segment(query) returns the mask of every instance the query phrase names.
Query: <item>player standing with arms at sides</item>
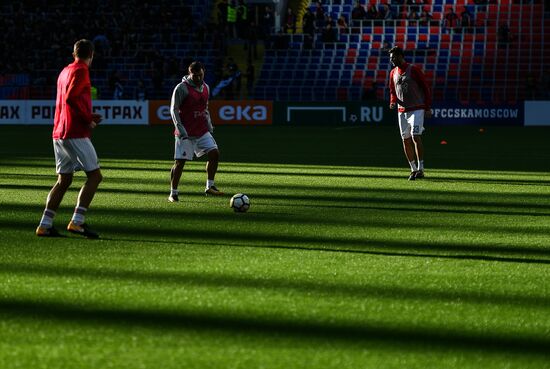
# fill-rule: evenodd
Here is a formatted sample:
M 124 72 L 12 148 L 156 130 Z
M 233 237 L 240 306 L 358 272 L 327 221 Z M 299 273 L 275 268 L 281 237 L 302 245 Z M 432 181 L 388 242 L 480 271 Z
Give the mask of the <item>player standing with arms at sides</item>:
M 431 118 L 431 92 L 426 82 L 424 74 L 420 68 L 412 64 L 407 63 L 404 58 L 404 53 L 402 49 L 398 47 L 394 47 L 389 50 L 390 60 L 395 67 L 391 71 L 389 79 L 390 93 L 390 109 L 395 109 L 398 105 L 398 121 L 400 128 L 403 141 L 404 150 L 411 169 L 409 180 L 412 180 L 424 178 L 424 150 L 421 137 L 424 130 L 424 118 Z
M 52 136 L 58 179 L 48 195 L 44 212 L 39 225 L 36 230 L 36 235 L 43 237 L 58 237 L 62 235 L 53 227 L 53 219 L 60 204 L 65 194 L 72 182 L 74 172 L 81 169 L 85 171 L 87 178 L 79 193 L 76 207 L 72 218 L 67 227 L 68 231 L 90 238 L 99 238 L 98 234 L 89 228 L 85 222 L 85 214 L 102 179 L 98 158 L 90 139 L 92 129 L 96 127 L 102 119 L 101 115 L 92 113 L 91 92 L 91 84 L 89 76 L 89 68 L 92 62 L 94 53 L 94 47 L 91 41 L 83 39 L 75 43 L 73 52 L 74 62 L 65 67 L 58 77 L 57 84 L 57 93 L 53 132 Z
M 202 63 L 195 61 L 189 65 L 188 73 L 174 89 L 172 96 L 170 109 L 174 127 L 175 143 L 174 164 L 171 170 L 171 191 L 167 201 L 178 202 L 178 186 L 186 160 L 193 160 L 194 156 L 200 157 L 207 153 L 208 160 L 206 166 L 207 177 L 205 195 L 215 195 L 220 196 L 225 194 L 218 190 L 214 184 L 214 179 L 218 168 L 219 154 L 218 147 L 212 135 L 213 127 L 208 109 L 208 102 L 210 91 L 209 87 L 204 81 L 205 69 Z

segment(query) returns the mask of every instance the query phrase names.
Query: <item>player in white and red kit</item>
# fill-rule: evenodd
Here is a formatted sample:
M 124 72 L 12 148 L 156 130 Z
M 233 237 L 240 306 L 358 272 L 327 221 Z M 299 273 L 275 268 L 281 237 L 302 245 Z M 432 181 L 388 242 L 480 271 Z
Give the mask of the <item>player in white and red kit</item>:
M 431 92 L 429 87 L 426 82 L 424 74 L 420 68 L 405 61 L 403 50 L 397 46 L 389 50 L 390 60 L 395 67 L 391 71 L 389 80 L 390 94 L 390 109 L 395 109 L 398 105 L 398 120 L 403 141 L 404 150 L 411 169 L 409 180 L 412 180 L 424 178 L 424 150 L 421 137 L 424 130 L 424 118 L 431 118 Z
M 92 62 L 94 53 L 94 47 L 91 41 L 83 39 L 75 43 L 73 52 L 74 62 L 65 67 L 58 77 L 56 105 L 53 133 L 52 135 L 58 179 L 48 195 L 45 209 L 39 225 L 36 230 L 36 235 L 43 237 L 58 237 L 62 235 L 53 227 L 53 219 L 60 204 L 65 194 L 72 182 L 74 172 L 81 169 L 85 171 L 87 178 L 79 193 L 76 207 L 72 218 L 67 227 L 68 231 L 90 238 L 99 238 L 98 234 L 89 228 L 85 222 L 85 214 L 94 196 L 102 177 L 96 152 L 90 140 L 92 130 L 102 120 L 101 115 L 92 113 L 91 94 L 91 85 L 89 75 L 89 68 Z
M 172 95 L 170 111 L 175 128 L 174 132 L 175 142 L 174 164 L 171 170 L 171 191 L 168 199 L 171 203 L 179 201 L 178 186 L 186 160 L 193 160 L 194 156 L 200 157 L 206 154 L 208 158 L 206 166 L 207 178 L 205 190 L 205 195 L 223 195 L 223 192 L 219 191 L 214 184 L 214 179 L 218 168 L 219 154 L 218 147 L 212 135 L 213 127 L 208 109 L 208 103 L 210 90 L 208 85 L 204 82 L 205 69 L 202 63 L 195 61 L 188 67 L 188 73 L 175 88 Z

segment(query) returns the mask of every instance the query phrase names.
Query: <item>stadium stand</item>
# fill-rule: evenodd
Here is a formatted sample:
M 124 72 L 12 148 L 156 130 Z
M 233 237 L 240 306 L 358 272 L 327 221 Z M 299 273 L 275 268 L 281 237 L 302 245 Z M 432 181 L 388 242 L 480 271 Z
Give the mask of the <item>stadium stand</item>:
M 285 100 L 289 98 L 300 100 L 360 100 L 363 92 L 375 82 L 379 88 L 375 94 L 380 100 L 388 97 L 387 80 L 391 66 L 384 44 L 404 48 L 408 61 L 418 64 L 424 69 L 428 80 L 431 84 L 435 101 L 442 100 L 483 103 L 488 102 L 515 102 L 530 97 L 528 81 L 542 81 L 544 60 L 549 60 L 545 42 L 550 43 L 550 38 L 545 39 L 545 26 L 549 23 L 544 17 L 544 4 L 535 1 L 520 3 L 505 0 L 485 5 L 477 5 L 471 0 L 436 0 L 419 4 L 392 6 L 394 17 L 401 13 L 408 14 L 415 8 L 427 11 L 432 16 L 431 20 L 423 22 L 417 19 L 351 19 L 352 0 L 330 0 L 322 4 L 324 13 L 335 19 L 343 15 L 350 23 L 349 31 L 339 33 L 336 42 L 323 42 L 319 28 L 316 30 L 312 47 L 304 43 L 304 34 L 277 34 L 275 38 L 286 38 L 287 42 L 273 42 L 271 48 L 266 49 L 266 59 L 255 90 L 255 98 Z M 464 27 L 459 23 L 451 27 L 444 17 L 452 8 L 459 17 L 465 7 L 473 19 L 470 27 Z M 509 28 L 507 40 L 503 40 L 502 24 Z M 309 6 L 314 12 L 317 4 L 312 2 Z M 397 11 L 399 6 L 404 7 L 405 11 Z M 288 44 L 288 48 L 275 47 Z
M 375 96 L 379 99 L 388 99 L 387 80 L 391 66 L 387 52 L 390 46 L 403 46 L 408 61 L 418 64 L 423 68 L 432 87 L 435 101 L 442 100 L 468 102 L 514 102 L 529 98 L 547 97 L 548 84 L 542 71 L 543 65 L 550 60 L 550 39 L 545 32 L 550 26 L 550 17 L 544 18 L 544 5 L 539 1 L 506 0 L 482 2 L 475 0 L 426 0 L 419 4 L 410 4 L 418 1 L 390 1 L 391 15 L 381 19 L 350 19 L 356 0 L 325 0 L 319 4 L 312 2 L 304 5 L 315 13 L 318 6 L 334 21 L 335 41 L 323 42 L 323 21 L 315 20 L 316 28 L 312 36 L 301 32 L 303 8 L 299 12 L 298 33 L 273 32 L 266 40 L 262 69 L 257 69 L 253 97 L 257 99 L 311 101 L 358 100 Z M 209 22 L 217 8 L 216 0 L 189 0 L 174 3 L 167 0 L 113 2 L 102 0 L 85 2 L 45 0 L 0 3 L 0 24 L 4 31 L 0 45 L 0 99 L 47 99 L 55 97 L 55 79 L 60 69 L 71 60 L 71 47 L 76 39 L 84 37 L 94 40 L 97 50 L 91 76 L 100 98 L 112 99 L 117 82 L 123 87 L 123 98 L 134 98 L 134 91 L 142 80 L 149 99 L 165 99 L 180 79 L 186 65 L 193 59 L 203 60 L 207 67 L 206 81 L 213 85 L 222 79 L 228 36 Z M 471 25 L 466 28 L 444 20 L 451 9 L 460 17 L 465 7 L 471 15 Z M 431 19 L 415 18 L 410 14 L 424 11 L 431 15 Z M 338 27 L 336 20 L 343 15 L 348 28 Z M 372 0 L 367 4 L 375 4 L 381 11 L 383 0 Z M 82 22 L 92 14 L 92 21 Z
M 3 58 L 0 62 L 0 98 L 22 98 L 43 99 L 55 97 L 55 78 L 62 67 L 71 62 L 72 45 L 79 37 L 94 40 L 96 51 L 91 76 L 92 81 L 99 92 L 99 98 L 113 99 L 113 83 L 119 80 L 124 90 L 122 98 L 132 98 L 140 80 L 144 82 L 148 98 L 166 98 L 183 74 L 183 69 L 195 58 L 201 59 L 207 66 L 207 80 L 212 83 L 216 81 L 215 70 L 221 52 L 214 39 L 218 34 L 196 20 L 208 19 L 213 4 L 213 0 L 188 0 L 184 2 L 135 0 L 116 2 L 96 0 L 86 2 L 49 0 L 43 1 L 4 2 L 0 5 L 0 24 L 3 31 L 0 52 Z

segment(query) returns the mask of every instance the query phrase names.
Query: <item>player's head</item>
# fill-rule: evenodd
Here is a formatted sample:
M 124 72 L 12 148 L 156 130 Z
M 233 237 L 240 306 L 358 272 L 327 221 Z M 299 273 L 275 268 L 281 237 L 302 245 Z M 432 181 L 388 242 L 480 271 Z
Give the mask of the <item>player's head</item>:
M 395 46 L 396 47 L 392 47 L 389 51 L 390 59 L 391 63 L 395 66 L 400 66 L 405 62 L 403 50 L 399 47 Z
M 73 53 L 73 57 L 76 59 L 80 59 L 85 61 L 89 61 L 90 65 L 93 58 L 94 52 L 94 44 L 89 40 L 85 39 L 81 39 L 74 44 Z
M 193 82 L 198 86 L 202 85 L 202 84 L 204 80 L 205 69 L 204 65 L 200 62 L 198 61 L 194 61 L 189 65 L 188 72 L 189 70 L 189 75 Z

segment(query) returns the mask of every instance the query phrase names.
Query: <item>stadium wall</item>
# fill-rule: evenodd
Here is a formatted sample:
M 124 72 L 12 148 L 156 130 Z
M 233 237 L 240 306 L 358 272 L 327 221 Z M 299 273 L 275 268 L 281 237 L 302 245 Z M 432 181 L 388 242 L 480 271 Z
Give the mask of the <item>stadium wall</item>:
M 375 101 L 369 102 L 327 102 L 319 103 L 262 101 L 258 100 L 242 100 L 236 101 L 212 100 L 209 107 L 213 122 L 217 125 L 306 125 L 361 126 L 396 125 L 396 112 L 389 110 L 386 102 Z M 550 118 L 545 114 L 550 108 L 550 101 L 527 101 L 523 104 L 511 105 L 486 105 L 434 104 L 432 109 L 433 117 L 427 120 L 427 124 L 437 125 L 550 126 Z M 172 124 L 168 100 L 135 101 L 131 100 L 93 100 L 93 111 L 104 116 L 102 124 L 131 125 L 149 125 Z M 0 124 L 47 125 L 53 123 L 55 111 L 55 100 L 0 100 Z

